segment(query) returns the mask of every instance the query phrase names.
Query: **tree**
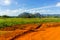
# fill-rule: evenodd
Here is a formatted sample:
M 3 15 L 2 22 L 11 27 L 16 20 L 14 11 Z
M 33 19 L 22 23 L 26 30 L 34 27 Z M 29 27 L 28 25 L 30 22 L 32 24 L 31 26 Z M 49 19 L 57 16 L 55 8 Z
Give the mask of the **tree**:
M 5 18 L 9 18 L 11 16 L 4 15 L 1 17 Z

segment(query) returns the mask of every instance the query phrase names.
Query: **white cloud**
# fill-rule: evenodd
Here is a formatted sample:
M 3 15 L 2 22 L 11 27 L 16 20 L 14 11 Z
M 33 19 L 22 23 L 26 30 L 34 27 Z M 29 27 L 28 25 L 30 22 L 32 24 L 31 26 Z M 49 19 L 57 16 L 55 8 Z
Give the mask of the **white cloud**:
M 11 4 L 11 0 L 0 0 L 0 5 L 10 5 Z
M 11 4 L 11 0 L 4 0 L 5 5 L 10 5 Z
M 1 9 L 0 14 L 1 15 L 5 15 L 16 16 L 23 12 L 35 13 L 37 12 L 45 14 L 46 13 L 50 12 L 50 10 L 46 10 L 42 9 L 41 10 L 39 9 L 18 9 L 12 10 L 6 9 L 8 10 L 4 10 L 2 11 Z
M 12 16 L 16 16 L 21 13 L 27 11 L 24 9 L 20 9 L 12 10 L 6 9 L 8 10 L 0 10 L 0 15 L 7 15 Z
M 59 14 L 60 13 L 60 9 L 59 9 L 60 7 L 58 8 L 59 5 L 60 5 L 60 3 L 57 3 L 56 5 L 52 5 L 52 6 L 44 6 L 44 7 L 33 8 L 33 9 L 26 9 L 24 8 L 24 9 L 19 8 L 19 9 L 11 10 L 10 9 L 4 10 L 2 11 L 2 10 L 0 10 L 0 15 L 10 15 L 10 16 L 13 16 L 13 15 L 16 16 L 19 15 L 20 13 L 22 13 L 22 12 L 30 12 L 30 13 L 35 13 L 38 12 L 42 14 L 55 14 L 58 13 Z M 58 9 L 57 9 L 58 8 Z M 56 10 L 55 10 L 56 9 Z
M 60 7 L 60 3 L 59 1 L 56 5 L 56 6 Z
M 5 15 L 16 16 L 23 12 L 35 13 L 38 12 L 43 14 L 48 13 L 52 13 L 52 10 L 48 9 L 47 10 L 43 8 L 42 9 L 38 8 L 28 9 L 23 9 L 19 8 L 21 9 L 9 10 L 10 9 L 4 10 L 0 10 L 0 15 Z

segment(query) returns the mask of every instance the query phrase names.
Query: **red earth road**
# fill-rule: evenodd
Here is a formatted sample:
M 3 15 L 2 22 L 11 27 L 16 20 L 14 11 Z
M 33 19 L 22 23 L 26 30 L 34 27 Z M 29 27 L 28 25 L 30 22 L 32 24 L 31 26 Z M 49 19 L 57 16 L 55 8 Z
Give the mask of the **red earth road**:
M 29 30 L 23 30 L 21 31 L 21 30 L 16 30 L 13 32 L 6 35 L 9 35 L 10 34 L 10 36 L 8 37 L 8 38 L 6 38 L 2 40 L 60 40 L 60 23 L 45 23 L 41 26 L 42 27 L 36 30 L 36 31 L 33 31 L 29 29 Z M 0 37 L 0 40 L 3 38 L 4 38 L 4 35 L 2 37 Z M 12 34 L 15 34 L 11 37 Z M 9 37 L 11 37 L 10 39 Z M 19 34 L 17 35 L 17 34 Z M 34 30 L 35 30 L 35 29 Z M 23 31 L 23 32 L 22 31 Z M 22 32 L 22 33 L 21 32 Z

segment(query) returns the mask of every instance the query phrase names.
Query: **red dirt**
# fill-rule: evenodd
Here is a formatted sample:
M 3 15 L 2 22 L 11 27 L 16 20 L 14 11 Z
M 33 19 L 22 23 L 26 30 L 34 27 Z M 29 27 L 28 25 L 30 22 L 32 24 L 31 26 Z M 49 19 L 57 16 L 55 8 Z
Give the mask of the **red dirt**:
M 0 40 L 60 40 L 60 23 L 43 23 L 42 25 L 36 24 L 32 25 L 34 24 L 26 24 L 21 26 L 26 26 L 26 28 L 24 29 L 17 29 L 12 31 L 14 32 L 8 33 L 7 33 L 3 35 L 0 36 Z M 39 28 L 39 26 L 40 26 L 40 27 Z
M 16 25 L 9 27 L 1 28 L 0 30 L 3 31 L 13 31 L 17 29 L 27 30 L 36 28 L 36 27 L 40 25 L 41 24 L 19 24 L 21 25 Z

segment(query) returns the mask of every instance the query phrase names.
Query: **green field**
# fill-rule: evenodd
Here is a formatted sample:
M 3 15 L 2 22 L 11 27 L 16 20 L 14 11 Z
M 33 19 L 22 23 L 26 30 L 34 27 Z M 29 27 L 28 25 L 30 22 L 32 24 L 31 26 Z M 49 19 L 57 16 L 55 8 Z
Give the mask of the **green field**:
M 0 28 L 6 27 L 14 25 L 21 24 L 34 23 L 38 23 L 51 22 L 60 22 L 60 18 L 0 18 Z
M 40 22 L 40 18 L 0 18 L 0 28 L 6 27 L 14 25 L 21 24 L 33 23 L 39 23 Z
M 42 22 L 60 22 L 60 18 L 43 18 L 39 21 Z
M 32 23 L 30 24 L 35 23 L 40 23 L 53 22 L 60 22 L 60 18 L 0 18 L 0 28 L 8 27 L 13 25 L 22 24 L 27 24 L 30 23 L 28 24 Z M 0 35 L 3 34 L 7 33 L 7 31 L 0 31 Z

